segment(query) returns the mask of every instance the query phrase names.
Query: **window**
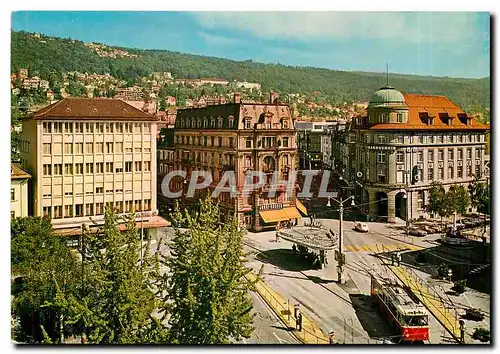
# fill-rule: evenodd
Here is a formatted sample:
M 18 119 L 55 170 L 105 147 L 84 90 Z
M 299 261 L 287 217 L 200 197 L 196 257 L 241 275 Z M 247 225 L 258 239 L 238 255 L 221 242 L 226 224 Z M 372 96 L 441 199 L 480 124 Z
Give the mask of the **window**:
M 86 215 L 90 216 L 94 214 L 93 211 L 93 204 L 91 203 L 89 203 L 85 205 L 85 215 Z
M 284 137 L 283 140 L 283 147 L 289 147 L 289 139 L 288 137 Z
M 246 148 L 252 148 L 252 138 L 246 138 Z
M 54 175 L 62 175 L 62 164 L 55 164 L 53 165 L 54 169 Z
M 142 205 L 141 200 L 135 200 L 134 207 L 134 211 L 142 211 Z
M 151 165 L 150 161 L 145 161 L 144 164 L 144 171 L 150 171 L 151 167 Z
M 463 166 L 457 166 L 457 178 L 463 178 Z
M 428 181 L 433 181 L 434 179 L 434 169 L 432 168 L 428 168 Z
M 419 135 L 418 138 L 420 144 L 424 144 L 424 136 L 423 135 Z
M 92 123 L 86 123 L 85 125 L 86 133 L 93 133 L 94 131 L 94 124 Z
M 133 211 L 132 202 L 133 201 L 125 201 L 125 212 L 129 212 Z
M 126 154 L 128 151 L 128 153 L 132 152 L 132 147 L 130 146 L 126 146 L 125 149 Z
M 423 162 L 423 151 L 418 151 L 417 154 L 417 161 L 419 162 Z
M 73 133 L 73 123 L 71 122 L 66 122 L 64 125 L 65 134 L 66 133 Z
M 211 146 L 215 146 L 215 137 L 211 137 Z
M 65 205 L 64 210 L 64 216 L 65 218 L 69 218 L 73 217 L 73 205 Z
M 481 170 L 480 165 L 476 165 L 475 168 L 475 177 L 477 178 L 481 178 Z
M 11 201 L 15 201 L 16 200 L 15 197 L 15 189 L 12 188 L 11 191 Z
M 383 135 L 378 135 L 378 143 L 384 144 L 387 143 L 387 136 Z
M 51 217 L 51 208 L 50 206 L 46 206 L 44 207 L 43 208 L 43 215 L 46 216 Z
M 401 113 L 397 113 L 397 122 L 399 123 L 403 123 L 403 114 Z
M 135 164 L 135 171 L 139 172 L 140 171 L 142 170 L 142 162 L 140 161 L 136 161 Z
M 244 120 L 244 128 L 247 129 L 251 129 L 251 119 L 248 119 L 248 118 Z
M 142 133 L 142 124 L 140 123 L 134 123 L 135 133 Z
M 471 177 L 472 175 L 472 166 L 470 165 L 468 165 L 466 171 L 466 177 Z
M 453 171 L 453 167 L 451 166 L 449 166 L 448 169 L 448 179 L 453 179 L 454 177 Z
M 104 131 L 104 127 L 103 123 L 96 123 L 95 127 L 96 129 L 96 133 L 102 134 Z
M 204 144 L 202 145 L 207 146 L 208 140 L 209 139 L 205 136 L 203 137 L 204 143 Z
M 443 142 L 443 137 L 444 136 L 440 135 L 436 138 L 438 138 L 438 143 L 442 144 Z
M 133 132 L 133 128 L 132 123 L 124 123 L 125 133 L 131 133 Z
M 143 132 L 146 133 L 150 133 L 150 125 L 148 124 L 144 124 L 143 127 Z M 195 122 L 193 118 L 193 128 L 195 128 Z
M 398 151 L 397 154 L 397 163 L 404 163 L 404 152 L 400 151 Z
M 51 176 L 51 165 L 49 164 L 44 164 L 43 167 L 43 175 L 46 176 Z
M 86 173 L 89 174 L 93 174 L 94 172 L 94 167 L 93 163 L 86 163 Z
M 377 180 L 379 183 L 384 183 L 386 182 L 386 178 L 385 171 L 383 169 L 380 169 L 379 171 L 378 169 Z
M 472 150 L 473 149 L 469 148 L 467 150 L 467 159 L 472 159 Z
M 386 161 L 386 153 L 381 151 L 377 152 L 377 162 L 380 163 L 385 163 Z
M 119 133 L 123 133 L 123 123 L 115 123 L 116 128 L 116 132 Z
M 475 150 L 476 159 L 480 159 L 481 155 L 480 157 L 480 150 L 478 149 Z
M 114 131 L 114 124 L 112 123 L 105 123 L 105 127 L 104 125 L 105 131 L 107 133 L 113 133 Z
M 433 162 L 434 160 L 434 151 L 430 150 L 428 152 L 428 162 Z
M 113 167 L 113 162 L 106 162 L 105 166 L 106 168 L 106 172 L 109 173 L 110 173 L 114 172 Z
M 229 128 L 232 128 L 234 124 L 234 118 L 231 116 L 229 116 L 228 119 Z
M 95 215 L 103 215 L 104 213 L 104 207 L 103 203 L 96 203 L 95 206 Z
M 76 217 L 80 217 L 83 216 L 83 204 L 75 204 L 75 215 Z
M 54 206 L 54 219 L 57 219 L 62 218 L 62 206 Z
M 95 152 L 99 154 L 102 154 L 103 153 L 103 149 L 104 143 L 102 142 L 96 142 L 95 145 Z
M 444 180 L 444 168 L 440 167 L 439 169 L 438 167 L 438 175 L 440 180 Z
M 224 118 L 220 117 L 218 119 L 218 127 L 220 130 L 223 126 L 223 119 Z
M 404 142 L 404 136 L 398 136 L 397 138 L 397 142 L 400 144 L 403 144 Z
M 469 134 L 468 137 L 468 141 L 471 142 L 473 141 L 473 137 L 472 134 Z
M 233 148 L 234 146 L 234 139 L 233 137 L 229 137 L 229 147 Z
M 454 153 L 453 149 L 449 149 L 448 152 L 448 160 L 451 161 L 454 159 Z
M 115 171 L 117 173 L 123 173 L 123 167 L 117 167 Z
M 458 149 L 457 152 L 457 159 L 459 160 L 463 160 L 463 149 Z
M 104 188 L 102 187 L 96 187 L 96 194 L 103 194 Z
M 73 164 L 65 164 L 65 175 L 73 175 Z
M 117 142 L 115 143 L 116 153 L 123 153 L 123 142 Z
M 62 133 L 62 123 L 58 122 L 53 123 L 54 133 Z M 62 209 L 61 211 L 61 216 L 62 214 Z
M 461 143 L 463 142 L 463 136 L 462 135 L 458 135 L 458 142 Z
M 95 169 L 97 174 L 102 174 L 104 170 L 104 166 L 103 162 L 99 162 L 95 163 Z
M 442 150 L 438 150 L 438 161 L 443 161 L 444 159 L 444 151 Z
M 43 133 L 51 133 L 52 131 L 52 124 L 49 122 L 44 122 L 43 125 Z
M 94 149 L 93 148 L 93 143 L 91 142 L 86 142 L 86 153 L 89 154 L 93 154 Z
M 83 174 L 83 163 L 75 163 L 75 173 L 78 174 Z
M 74 146 L 75 154 L 83 154 L 83 143 L 75 143 Z
M 132 172 L 132 162 L 125 162 L 125 172 Z
M 71 143 L 65 143 L 65 151 L 64 149 L 66 155 L 67 154 L 73 154 L 73 144 Z
M 113 142 L 106 142 L 106 150 L 108 154 L 113 153 Z
M 83 133 L 83 123 L 79 122 L 75 123 L 74 122 L 75 133 Z

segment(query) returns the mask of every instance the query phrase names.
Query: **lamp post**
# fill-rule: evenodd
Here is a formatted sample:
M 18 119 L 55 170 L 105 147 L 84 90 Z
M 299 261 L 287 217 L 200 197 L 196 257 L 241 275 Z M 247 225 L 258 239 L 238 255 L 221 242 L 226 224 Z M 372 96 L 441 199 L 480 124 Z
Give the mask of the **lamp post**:
M 332 197 L 328 197 L 328 201 L 327 206 L 331 206 L 330 199 L 338 203 L 340 208 L 339 209 L 339 247 L 337 257 L 338 265 L 337 269 L 338 273 L 338 283 L 341 284 L 343 283 L 342 273 L 343 275 L 343 266 L 345 262 L 343 251 L 343 220 L 344 204 L 352 198 L 351 206 L 355 206 L 354 195 L 351 196 L 344 200 L 340 196 L 340 201 Z

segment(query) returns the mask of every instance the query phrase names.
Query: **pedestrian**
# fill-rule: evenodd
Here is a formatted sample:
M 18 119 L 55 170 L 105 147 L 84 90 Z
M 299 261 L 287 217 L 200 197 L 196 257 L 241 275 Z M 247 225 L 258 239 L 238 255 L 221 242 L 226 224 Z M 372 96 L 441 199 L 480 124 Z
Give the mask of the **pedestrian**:
M 462 320 L 459 321 L 460 327 L 460 333 L 461 343 L 464 344 L 465 342 L 465 322 Z
M 296 320 L 296 327 L 299 332 L 302 330 L 302 315 L 300 311 L 298 314 L 298 316 Z
M 395 257 L 394 253 L 391 253 L 391 263 L 394 267 L 395 261 Z
M 400 252 L 398 252 L 396 253 L 397 261 L 397 265 L 400 266 L 401 260 L 401 256 Z
M 295 244 L 293 244 L 292 248 L 294 255 L 297 251 L 297 249 Z

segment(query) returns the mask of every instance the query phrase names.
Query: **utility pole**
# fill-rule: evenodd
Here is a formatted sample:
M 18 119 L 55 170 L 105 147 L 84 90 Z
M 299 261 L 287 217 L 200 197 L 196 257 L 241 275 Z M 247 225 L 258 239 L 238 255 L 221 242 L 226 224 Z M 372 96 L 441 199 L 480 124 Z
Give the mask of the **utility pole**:
M 340 202 L 339 223 L 339 251 L 338 272 L 338 283 L 342 285 L 343 278 L 342 280 L 343 266 L 344 261 L 343 258 L 343 212 L 342 195 L 340 198 Z

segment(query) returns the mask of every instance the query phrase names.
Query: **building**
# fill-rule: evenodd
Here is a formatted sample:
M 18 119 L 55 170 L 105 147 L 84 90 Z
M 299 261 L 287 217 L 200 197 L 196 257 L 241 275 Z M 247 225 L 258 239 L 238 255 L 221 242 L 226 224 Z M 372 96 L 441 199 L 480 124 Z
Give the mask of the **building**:
M 256 90 L 260 91 L 261 89 L 261 85 L 260 83 L 244 82 L 240 82 L 238 81 L 234 84 L 236 88 L 242 88 L 252 90 Z
M 135 108 L 120 100 L 100 98 L 87 99 L 79 98 L 66 98 L 42 109 L 22 120 L 23 129 L 20 140 L 20 156 L 23 167 L 34 176 L 30 196 L 33 216 L 50 215 L 55 232 L 67 235 L 78 235 L 84 222 L 92 227 L 103 223 L 105 206 L 111 206 L 120 214 L 135 210 L 139 227 L 144 227 L 148 235 L 154 236 L 154 228 L 166 225 L 165 221 L 157 216 L 156 201 L 156 117 Z
M 489 126 L 479 122 L 446 97 L 426 95 L 404 94 L 391 87 L 387 86 L 375 92 L 371 97 L 366 116 L 356 118 L 347 143 L 353 157 L 351 174 L 361 173 L 365 191 L 361 194 L 362 204 L 369 203 L 369 211 L 371 215 L 386 217 L 389 222 L 394 222 L 395 218 L 412 219 L 426 216 L 430 185 L 434 181 L 440 181 L 447 190 L 451 184 L 462 184 L 466 186 L 474 180 L 474 176 L 483 179 L 487 161 L 485 157 L 486 137 Z
M 165 102 L 167 106 L 175 106 L 176 104 L 176 98 L 172 96 L 168 96 L 165 98 Z
M 17 164 L 11 163 L 11 218 L 20 217 L 24 217 L 28 216 L 28 206 L 29 202 L 28 197 L 28 183 L 32 176 L 26 172 Z
M 335 121 L 327 122 L 316 122 L 296 121 L 295 126 L 297 133 L 297 143 L 299 152 L 299 165 L 302 170 L 311 169 L 322 170 L 332 165 L 332 130 L 339 125 Z
M 210 172 L 213 179 L 212 185 L 191 199 L 182 195 L 181 204 L 195 203 L 217 185 L 225 171 L 235 171 L 237 198 L 232 198 L 229 192 L 220 193 L 219 200 L 221 208 L 221 219 L 236 212 L 241 226 L 255 231 L 275 229 L 277 223 L 300 218 L 301 214 L 297 208 L 304 210 L 303 206 L 296 199 L 294 187 L 288 197 L 284 184 L 280 185 L 274 197 L 269 196 L 269 185 L 274 171 L 278 171 L 280 180 L 287 180 L 291 173 L 295 171 L 298 158 L 295 132 L 292 115 L 289 106 L 279 103 L 277 95 L 272 92 L 269 103 L 242 103 L 239 94 L 235 94 L 233 103 L 178 110 L 173 138 L 158 149 L 159 169 L 159 183 L 168 172 L 183 170 L 187 172 L 187 179 L 177 178 L 171 180 L 170 187 L 172 191 L 179 191 L 187 186 L 191 170 L 202 170 Z M 253 194 L 245 196 L 243 190 L 246 175 L 251 171 L 264 171 L 269 182 Z M 166 204 L 172 204 L 174 200 L 162 198 Z

